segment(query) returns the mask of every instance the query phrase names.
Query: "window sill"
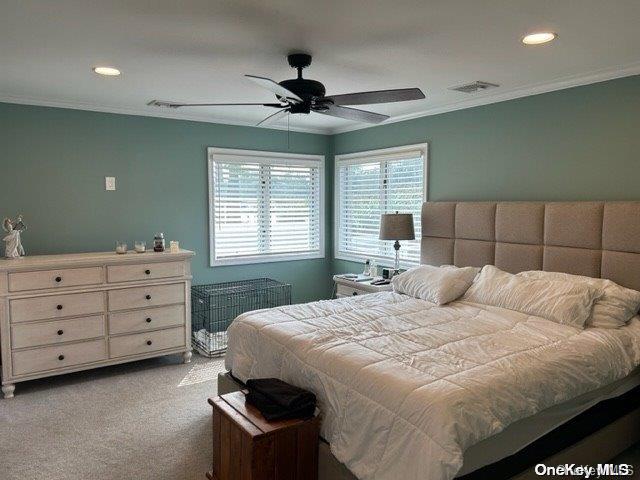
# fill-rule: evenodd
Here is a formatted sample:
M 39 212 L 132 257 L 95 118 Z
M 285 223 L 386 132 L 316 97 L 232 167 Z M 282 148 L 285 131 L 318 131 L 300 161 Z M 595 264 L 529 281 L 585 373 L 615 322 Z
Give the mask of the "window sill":
M 368 256 L 339 252 L 334 255 L 334 259 L 339 260 L 344 260 L 364 264 L 365 260 L 375 260 L 379 268 L 393 268 L 395 262 L 395 258 L 379 257 L 374 255 Z M 400 269 L 406 269 L 418 266 L 420 262 L 413 263 L 400 261 Z
M 222 266 L 241 265 L 245 265 L 267 263 L 273 263 L 287 261 L 318 259 L 325 258 L 325 254 L 320 252 L 306 252 L 298 254 L 286 254 L 262 255 L 239 257 L 220 259 L 211 259 L 210 264 L 211 267 Z

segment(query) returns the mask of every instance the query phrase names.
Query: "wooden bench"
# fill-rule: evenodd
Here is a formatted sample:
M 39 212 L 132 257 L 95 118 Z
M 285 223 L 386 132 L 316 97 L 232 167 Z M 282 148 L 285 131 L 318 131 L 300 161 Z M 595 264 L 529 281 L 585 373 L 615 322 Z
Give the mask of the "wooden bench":
M 208 399 L 213 408 L 213 452 L 212 471 L 207 473 L 209 480 L 317 480 L 318 467 L 319 416 L 315 416 L 309 419 L 296 419 L 268 422 L 255 407 L 246 403 L 244 392 L 234 392 Z

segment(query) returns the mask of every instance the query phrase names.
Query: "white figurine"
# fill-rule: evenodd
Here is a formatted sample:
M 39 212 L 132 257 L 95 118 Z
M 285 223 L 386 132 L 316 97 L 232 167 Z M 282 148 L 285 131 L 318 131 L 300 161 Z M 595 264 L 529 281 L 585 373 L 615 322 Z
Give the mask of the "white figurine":
M 25 252 L 21 242 L 21 232 L 27 229 L 22 220 L 22 215 L 18 215 L 14 223 L 10 218 L 5 218 L 2 225 L 4 230 L 9 234 L 2 239 L 6 242 L 5 254 L 6 258 L 11 259 L 18 258 L 25 255 Z

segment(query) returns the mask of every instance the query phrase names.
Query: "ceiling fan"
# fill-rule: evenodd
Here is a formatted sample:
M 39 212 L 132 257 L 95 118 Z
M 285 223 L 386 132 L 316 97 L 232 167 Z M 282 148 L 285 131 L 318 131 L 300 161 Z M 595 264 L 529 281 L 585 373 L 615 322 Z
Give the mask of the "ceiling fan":
M 172 108 L 188 107 L 239 106 L 264 106 L 278 109 L 278 111 L 270 115 L 256 125 L 263 125 L 275 122 L 289 114 L 308 114 L 312 112 L 352 120 L 371 123 L 380 123 L 390 116 L 363 110 L 345 107 L 345 105 L 361 105 L 397 102 L 423 99 L 426 95 L 418 88 L 395 89 L 326 96 L 326 90 L 323 84 L 315 80 L 302 78 L 302 70 L 310 65 L 312 60 L 311 54 L 295 53 L 287 56 L 289 65 L 298 71 L 297 78 L 282 81 L 278 83 L 268 78 L 249 75 L 244 75 L 250 80 L 275 94 L 277 98 L 278 103 L 181 103 L 157 100 L 153 100 L 147 104 L 153 106 Z

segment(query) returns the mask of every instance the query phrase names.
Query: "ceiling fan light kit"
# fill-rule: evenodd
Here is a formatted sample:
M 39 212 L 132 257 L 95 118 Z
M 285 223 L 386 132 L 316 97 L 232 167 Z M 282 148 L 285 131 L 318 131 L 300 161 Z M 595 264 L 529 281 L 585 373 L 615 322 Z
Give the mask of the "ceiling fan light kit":
M 268 78 L 251 75 L 244 75 L 251 81 L 275 94 L 279 103 L 184 103 L 156 100 L 151 101 L 146 105 L 159 107 L 172 108 L 205 106 L 209 107 L 222 106 L 262 106 L 280 109 L 275 113 L 270 115 L 256 125 L 263 125 L 276 122 L 288 114 L 308 114 L 312 112 L 345 119 L 376 124 L 386 120 L 389 116 L 373 112 L 346 107 L 343 105 L 361 105 L 398 102 L 424 99 L 426 95 L 418 88 L 395 89 L 326 96 L 325 86 L 319 81 L 303 78 L 301 71 L 311 65 L 312 56 L 305 53 L 294 53 L 287 56 L 288 64 L 297 70 L 297 78 L 285 80 L 278 83 Z

